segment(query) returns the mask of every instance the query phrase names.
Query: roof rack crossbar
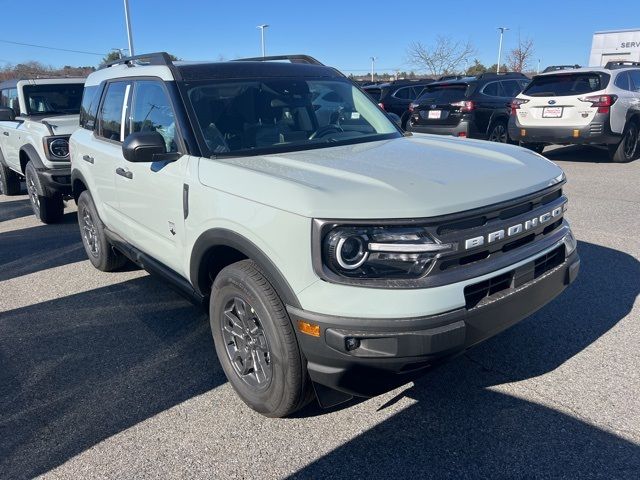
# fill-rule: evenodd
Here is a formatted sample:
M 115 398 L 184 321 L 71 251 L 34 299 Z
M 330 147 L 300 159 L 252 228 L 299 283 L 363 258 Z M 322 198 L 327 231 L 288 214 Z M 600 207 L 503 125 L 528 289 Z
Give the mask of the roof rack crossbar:
M 164 52 L 155 52 L 151 53 L 138 55 L 120 58 L 120 59 L 104 63 L 99 66 L 99 69 L 107 68 L 116 65 L 122 64 L 131 66 L 134 62 L 143 60 L 145 64 L 155 65 L 173 66 L 173 63 L 168 53 Z
M 324 66 L 321 62 L 314 58 L 308 55 L 298 54 L 293 55 L 280 55 L 274 56 L 256 57 L 242 58 L 232 60 L 234 61 L 273 61 L 288 60 L 292 63 L 303 63 L 315 65 Z
M 525 77 L 526 79 L 526 75 L 521 72 L 485 72 L 480 74 L 477 78 L 481 79 L 486 78 L 493 77 L 508 76 L 521 77 Z
M 640 62 L 632 61 L 625 61 L 619 60 L 617 61 L 610 61 L 605 64 L 604 68 L 607 69 L 613 69 L 629 67 L 634 67 L 636 66 L 640 67 Z

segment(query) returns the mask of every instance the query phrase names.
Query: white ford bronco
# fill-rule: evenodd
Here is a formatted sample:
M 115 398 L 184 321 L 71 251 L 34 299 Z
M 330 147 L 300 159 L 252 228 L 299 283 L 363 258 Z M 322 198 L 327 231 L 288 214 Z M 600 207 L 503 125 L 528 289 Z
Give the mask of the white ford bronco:
M 509 327 L 551 301 L 575 279 L 579 268 L 576 242 L 565 218 L 564 173 L 554 164 L 534 152 L 515 146 L 402 132 L 370 98 L 339 72 L 303 55 L 213 63 L 171 62 L 165 53 L 126 58 L 103 67 L 87 78 L 78 129 L 70 138 L 73 189 L 84 247 L 92 264 L 103 272 L 119 268 L 127 259 L 168 280 L 194 300 L 208 306 L 214 343 L 221 365 L 237 393 L 250 407 L 268 416 L 287 416 L 316 396 L 322 406 L 331 406 L 355 396 L 371 396 L 406 382 L 435 363 L 451 357 Z M 316 101 L 331 96 L 332 102 Z
M 84 79 L 72 78 L 17 80 L 0 83 L 0 193 L 7 195 L 18 195 L 21 189 L 20 180 L 24 177 L 34 213 L 38 219 L 45 223 L 55 223 L 61 219 L 64 211 L 64 195 L 71 195 L 71 184 L 68 140 L 72 132 L 78 128 L 78 117 L 83 90 Z

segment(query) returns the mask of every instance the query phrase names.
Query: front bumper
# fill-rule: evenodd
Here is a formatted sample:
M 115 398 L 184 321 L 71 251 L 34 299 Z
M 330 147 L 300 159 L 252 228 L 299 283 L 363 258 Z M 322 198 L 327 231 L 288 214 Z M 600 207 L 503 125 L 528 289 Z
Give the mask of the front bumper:
M 558 265 L 537 278 L 533 277 L 534 261 L 513 271 L 511 286 L 487 297 L 475 306 L 435 315 L 415 318 L 381 319 L 347 318 L 319 314 L 288 307 L 289 314 L 296 327 L 299 321 L 320 325 L 320 337 L 313 337 L 296 330 L 300 346 L 308 362 L 307 366 L 311 381 L 353 396 L 374 396 L 406 383 L 426 368 L 462 352 L 466 349 L 504 330 L 530 315 L 561 293 L 577 277 L 580 261 L 575 250 Z M 535 278 L 523 283 L 516 280 L 525 278 Z
M 621 136 L 611 131 L 609 122 L 608 115 L 598 114 L 591 123 L 585 126 L 570 127 L 562 126 L 527 126 L 521 125 L 517 118 L 511 115 L 508 125 L 509 135 L 511 139 L 525 143 L 557 144 L 562 145 L 576 144 L 580 145 L 589 144 L 596 144 L 598 145 L 619 143 Z
M 37 169 L 39 179 L 44 189 L 49 195 L 56 194 L 71 195 L 72 191 L 71 184 L 71 167 L 47 168 L 41 168 Z

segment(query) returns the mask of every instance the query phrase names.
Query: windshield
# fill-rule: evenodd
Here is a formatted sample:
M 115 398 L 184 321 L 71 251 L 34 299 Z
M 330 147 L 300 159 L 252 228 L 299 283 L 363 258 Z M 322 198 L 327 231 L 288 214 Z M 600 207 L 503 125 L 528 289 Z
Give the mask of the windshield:
M 83 83 L 71 84 L 55 84 L 27 85 L 23 86 L 23 92 L 28 115 L 53 114 L 79 114 L 83 90 Z
M 280 78 L 225 81 L 201 81 L 187 84 L 188 96 L 193 106 L 202 134 L 212 155 L 252 155 L 323 147 L 393 138 L 401 135 L 398 129 L 370 99 L 349 81 L 295 78 Z
M 423 104 L 429 103 L 436 104 L 448 104 L 460 101 L 464 99 L 467 88 L 467 84 L 457 84 L 453 85 L 446 85 L 426 86 L 419 97 L 414 103 Z
M 575 73 L 546 75 L 535 77 L 529 85 L 522 93 L 529 96 L 538 96 L 542 97 L 551 96 L 567 96 L 580 95 L 598 91 L 606 88 L 609 80 L 609 75 L 603 73 L 592 72 L 588 73 Z

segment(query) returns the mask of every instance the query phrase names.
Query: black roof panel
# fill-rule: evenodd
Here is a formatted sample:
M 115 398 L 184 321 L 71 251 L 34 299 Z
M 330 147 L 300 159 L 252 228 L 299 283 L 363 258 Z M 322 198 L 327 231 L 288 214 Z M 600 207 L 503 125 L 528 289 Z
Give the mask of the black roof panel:
M 241 61 L 232 61 L 228 62 L 204 63 L 175 63 L 184 81 L 191 81 L 213 79 L 272 78 L 283 77 L 332 78 L 345 78 L 342 74 L 333 68 L 329 67 L 309 64 L 281 62 Z

